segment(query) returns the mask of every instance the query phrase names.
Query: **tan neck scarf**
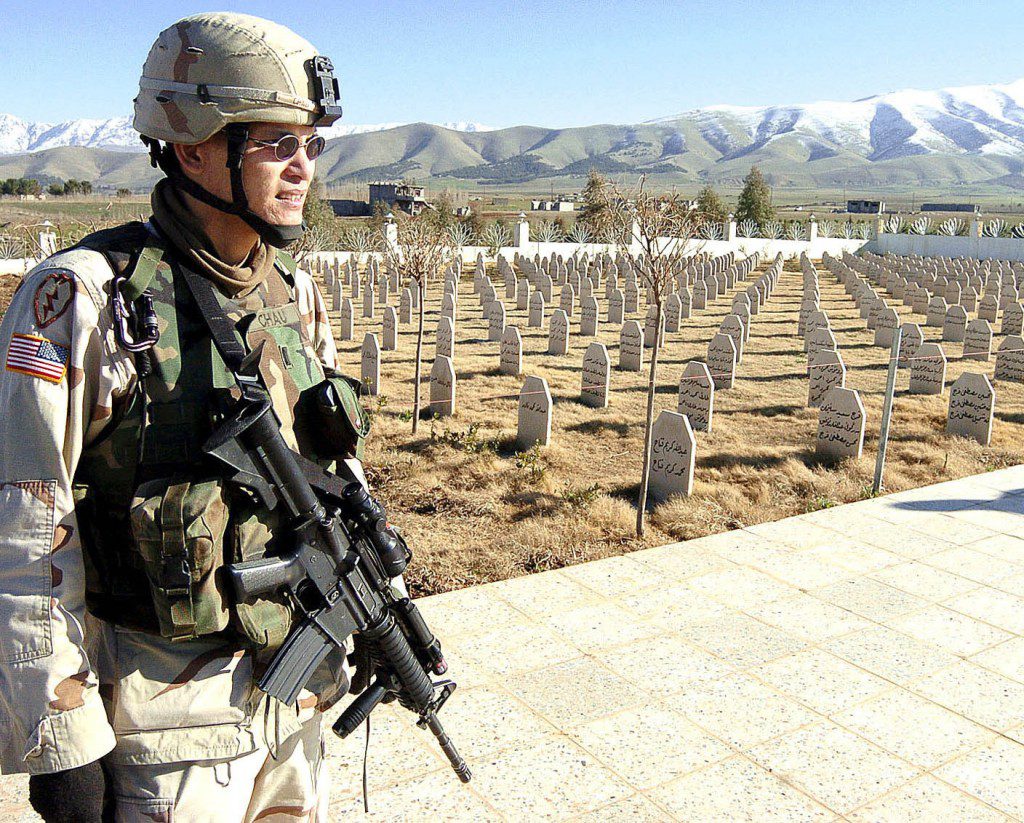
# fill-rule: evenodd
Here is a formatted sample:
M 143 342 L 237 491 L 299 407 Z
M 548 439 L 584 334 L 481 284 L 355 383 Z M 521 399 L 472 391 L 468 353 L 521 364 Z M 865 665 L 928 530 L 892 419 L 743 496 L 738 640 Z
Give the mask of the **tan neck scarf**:
M 240 265 L 228 265 L 221 260 L 198 218 L 190 211 L 181 194 L 168 179 L 162 179 L 155 185 L 151 198 L 153 214 L 160 232 L 182 258 L 185 265 L 208 278 L 233 298 L 249 293 L 263 282 L 273 268 L 276 258 L 276 250 L 261 240 L 250 255 Z

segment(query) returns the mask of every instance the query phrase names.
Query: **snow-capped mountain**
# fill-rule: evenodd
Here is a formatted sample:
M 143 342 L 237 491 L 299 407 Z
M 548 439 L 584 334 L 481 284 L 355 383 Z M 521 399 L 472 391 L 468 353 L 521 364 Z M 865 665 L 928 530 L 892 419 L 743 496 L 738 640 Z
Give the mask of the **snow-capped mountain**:
M 903 90 L 851 102 L 827 102 L 759 107 L 717 105 L 647 122 L 668 125 L 685 120 L 696 124 L 702 136 L 724 154 L 766 144 L 785 135 L 794 135 L 813 151 L 816 143 L 846 149 L 876 161 L 919 154 L 1024 155 L 1024 79 L 1004 85 L 966 86 L 929 91 Z
M 143 147 L 136 132 L 132 129 L 130 116 L 104 120 L 82 119 L 53 124 L 28 122 L 12 115 L 0 113 L 0 155 L 20 154 L 65 146 L 79 146 L 126 151 L 144 151 Z M 364 125 L 341 123 L 322 130 L 328 139 L 349 135 L 388 130 L 405 124 L 396 122 Z M 444 128 L 462 132 L 487 132 L 495 129 L 478 123 L 461 121 L 435 124 Z

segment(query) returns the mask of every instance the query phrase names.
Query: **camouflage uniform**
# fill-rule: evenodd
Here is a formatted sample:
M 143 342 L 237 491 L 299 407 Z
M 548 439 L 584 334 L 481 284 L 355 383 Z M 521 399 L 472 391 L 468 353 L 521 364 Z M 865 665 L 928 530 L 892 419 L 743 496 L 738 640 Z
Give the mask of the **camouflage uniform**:
M 112 272 L 104 256 L 92 250 L 76 249 L 54 255 L 26 275 L 0 325 L 0 409 L 0 438 L 5 445 L 0 455 L 0 727 L 0 772 L 42 773 L 70 769 L 106 756 L 119 795 L 119 819 L 171 819 L 160 815 L 178 801 L 186 819 L 200 819 L 213 811 L 189 813 L 188 809 L 216 809 L 216 819 L 253 819 L 274 807 L 288 819 L 313 815 L 326 794 L 318 784 L 322 751 L 319 730 L 322 702 L 335 699 L 334 685 L 326 681 L 317 695 L 305 690 L 293 709 L 266 698 L 253 684 L 254 653 L 217 635 L 178 643 L 154 633 L 133 631 L 96 619 L 85 609 L 86 570 L 72 487 L 81 460 L 123 410 L 137 379 L 135 362 L 115 341 L 109 296 Z M 336 365 L 336 351 L 323 298 L 309 275 L 300 269 L 294 275 L 294 298 L 309 345 L 307 357 L 330 369 Z M 275 397 L 275 410 L 287 422 L 291 410 Z M 39 344 L 43 354 L 23 354 L 25 345 Z M 236 818 L 227 813 L 232 804 L 241 810 Z

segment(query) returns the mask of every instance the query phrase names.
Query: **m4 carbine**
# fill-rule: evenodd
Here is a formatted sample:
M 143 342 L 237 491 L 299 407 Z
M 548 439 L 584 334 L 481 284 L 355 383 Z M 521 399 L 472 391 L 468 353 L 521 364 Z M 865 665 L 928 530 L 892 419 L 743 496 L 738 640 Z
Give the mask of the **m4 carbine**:
M 253 351 L 234 374 L 242 393 L 232 416 L 213 432 L 203 450 L 233 469 L 233 481 L 253 492 L 270 509 L 281 504 L 290 516 L 294 550 L 285 555 L 229 565 L 228 570 L 237 597 L 243 601 L 265 592 L 286 589 L 303 616 L 273 659 L 257 685 L 266 692 L 291 706 L 309 677 L 333 648 L 345 649 L 345 641 L 355 632 L 370 648 L 377 670 L 373 682 L 346 708 L 332 729 L 343 738 L 355 730 L 382 700 L 392 695 L 420 716 L 417 725 L 432 731 L 461 781 L 468 782 L 472 774 L 444 730 L 436 714 L 455 688 L 453 680 L 433 682 L 429 674 L 443 675 L 447 669 L 441 649 L 416 606 L 394 589 L 390 580 L 403 572 L 412 555 L 398 531 L 387 523 L 383 509 L 352 474 L 348 482 L 291 450 L 284 440 L 268 394 L 256 375 L 260 349 Z

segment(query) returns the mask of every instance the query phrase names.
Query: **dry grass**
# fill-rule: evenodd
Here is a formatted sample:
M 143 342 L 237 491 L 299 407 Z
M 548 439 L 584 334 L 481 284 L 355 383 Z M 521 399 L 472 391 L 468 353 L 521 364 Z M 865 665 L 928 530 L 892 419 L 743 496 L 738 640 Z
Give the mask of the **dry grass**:
M 590 339 L 578 337 L 578 316 L 571 321 L 570 353 L 565 358 L 546 355 L 547 330 L 527 329 L 526 314 L 506 299 L 507 318 L 524 336 L 524 373 L 546 377 L 554 400 L 552 446 L 539 451 L 533 464 L 514 453 L 518 392 L 523 379 L 497 374 L 499 344 L 486 342 L 486 327 L 468 273 L 461 283 L 456 353 L 457 415 L 423 426 L 417 439 L 410 436 L 414 325 L 401 326 L 398 351 L 382 353 L 382 393 L 388 400 L 377 413 L 366 460 L 377 491 L 407 535 L 416 555 L 410 577 L 419 592 L 433 592 L 553 568 L 802 513 L 870 495 L 889 349 L 876 348 L 854 304 L 824 267 L 820 267 L 822 306 L 828 313 L 848 370 L 847 386 L 860 391 L 867 418 L 864 458 L 837 465 L 823 464 L 813 454 L 818 412 L 806 407 L 807 387 L 804 353 L 796 333 L 802 276 L 788 266 L 775 293 L 753 324 L 734 389 L 717 393 L 712 434 L 698 433 L 697 469 L 693 497 L 673 499 L 654 509 L 644 544 L 633 538 L 634 504 L 639 481 L 646 374 L 617 371 L 618 329 L 603 323 L 598 339 L 607 345 L 613 364 L 610 408 L 596 411 L 579 404 L 581 358 Z M 997 383 L 996 419 L 990 448 L 943 434 L 948 397 L 907 395 L 908 374 L 901 371 L 888 451 L 886 490 L 896 491 L 1016 464 L 1024 457 L 1024 385 Z M 659 372 L 658 409 L 675 409 L 678 380 L 688 359 L 705 357 L 707 342 L 730 307 L 732 291 L 668 337 Z M 355 340 L 339 344 L 343 369 L 358 375 L 360 344 L 365 331 L 381 332 L 380 321 L 357 318 Z M 968 369 L 992 373 L 995 363 L 958 362 L 960 344 L 946 344 L 949 382 Z M 428 298 L 426 358 L 432 358 L 432 334 L 439 312 L 439 288 L 433 284 Z M 925 340 L 938 340 L 938 329 L 925 329 Z M 902 319 L 925 320 L 901 308 Z

